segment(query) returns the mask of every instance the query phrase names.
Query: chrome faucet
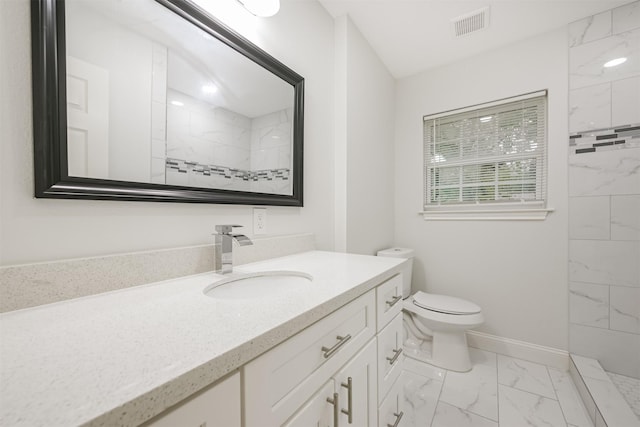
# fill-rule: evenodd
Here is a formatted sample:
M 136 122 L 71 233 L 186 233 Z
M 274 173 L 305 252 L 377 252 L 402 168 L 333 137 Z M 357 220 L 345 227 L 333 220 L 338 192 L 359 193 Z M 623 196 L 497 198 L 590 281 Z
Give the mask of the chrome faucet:
M 218 233 L 215 236 L 215 244 L 220 247 L 216 252 L 216 258 L 218 269 L 215 271 L 218 273 L 227 274 L 232 272 L 233 268 L 233 262 L 232 253 L 234 240 L 241 246 L 253 245 L 253 243 L 247 236 L 240 234 L 231 234 L 234 227 L 243 227 L 240 225 L 216 225 L 214 230 Z

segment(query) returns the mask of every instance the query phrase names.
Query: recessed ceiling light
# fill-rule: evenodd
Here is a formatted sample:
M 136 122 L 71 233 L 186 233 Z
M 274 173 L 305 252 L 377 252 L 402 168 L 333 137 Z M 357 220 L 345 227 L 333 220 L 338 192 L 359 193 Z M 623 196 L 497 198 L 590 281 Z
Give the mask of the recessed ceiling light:
M 179 101 L 174 100 L 170 102 L 172 105 L 181 107 L 184 106 L 184 103 Z
M 620 57 L 622 58 L 617 58 L 609 61 L 604 64 L 604 67 L 610 68 L 621 64 L 625 62 L 626 62 L 627 58 L 625 57 Z
M 218 89 L 215 85 L 211 84 L 206 85 L 202 86 L 202 92 L 206 94 L 213 94 L 217 92 L 218 90 Z
M 492 120 L 492 116 L 484 116 L 486 117 L 481 117 L 479 120 L 484 123 L 488 122 Z

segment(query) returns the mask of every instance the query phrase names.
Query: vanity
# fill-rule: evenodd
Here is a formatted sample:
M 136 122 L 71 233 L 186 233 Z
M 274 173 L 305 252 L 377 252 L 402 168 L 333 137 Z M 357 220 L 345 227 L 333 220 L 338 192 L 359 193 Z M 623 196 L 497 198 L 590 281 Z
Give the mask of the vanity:
M 0 369 L 3 386 L 0 425 L 59 425 L 240 426 L 400 426 L 403 413 L 402 383 L 398 380 L 403 364 L 401 301 L 404 260 L 319 251 L 312 251 L 240 266 L 231 274 L 253 276 L 267 272 L 302 272 L 313 280 L 282 292 L 276 287 L 268 286 L 268 292 L 220 293 L 208 296 L 203 293 L 209 285 L 229 277 L 207 273 L 1 314 L 0 321 L 3 338 Z

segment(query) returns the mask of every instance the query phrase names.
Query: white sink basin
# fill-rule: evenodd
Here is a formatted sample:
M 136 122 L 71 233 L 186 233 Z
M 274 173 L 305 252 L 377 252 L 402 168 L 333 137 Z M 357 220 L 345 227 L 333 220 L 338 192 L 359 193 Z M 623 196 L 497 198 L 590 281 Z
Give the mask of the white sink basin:
M 306 273 L 295 271 L 269 271 L 265 272 L 260 272 L 239 274 L 235 274 L 229 277 L 218 281 L 206 287 L 203 292 L 207 296 L 220 299 L 250 299 L 261 298 L 280 297 L 289 293 L 302 291 L 309 287 L 312 283 L 313 277 Z

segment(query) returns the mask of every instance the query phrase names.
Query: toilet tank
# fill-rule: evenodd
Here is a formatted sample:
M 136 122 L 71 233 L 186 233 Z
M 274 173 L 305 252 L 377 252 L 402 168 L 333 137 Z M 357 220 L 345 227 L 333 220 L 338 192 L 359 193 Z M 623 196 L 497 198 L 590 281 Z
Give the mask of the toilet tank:
M 377 252 L 377 256 L 401 258 L 410 260 L 405 267 L 403 271 L 403 299 L 411 295 L 412 266 L 413 262 L 414 252 L 412 249 L 396 247 L 383 250 Z

